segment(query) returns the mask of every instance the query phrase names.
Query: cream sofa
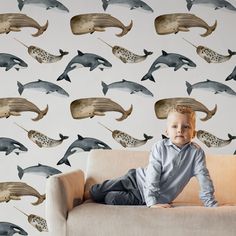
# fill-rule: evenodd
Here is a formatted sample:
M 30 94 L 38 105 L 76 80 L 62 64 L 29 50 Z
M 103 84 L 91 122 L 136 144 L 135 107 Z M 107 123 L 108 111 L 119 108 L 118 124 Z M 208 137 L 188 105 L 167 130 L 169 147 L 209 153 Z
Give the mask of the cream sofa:
M 46 218 L 49 230 L 51 236 L 190 236 L 236 236 L 236 192 L 236 155 L 207 155 L 207 165 L 214 183 L 216 198 L 221 206 L 214 208 L 204 208 L 198 198 L 199 186 L 194 177 L 173 204 L 173 208 L 167 209 L 153 209 L 142 206 L 113 206 L 94 203 L 90 200 L 83 202 L 83 197 L 84 193 L 92 184 L 101 182 L 106 179 L 117 177 L 124 174 L 128 169 L 146 165 L 148 161 L 148 151 L 113 150 L 92 150 L 89 154 L 86 174 L 79 170 L 73 171 L 52 176 L 47 180 L 46 189 Z

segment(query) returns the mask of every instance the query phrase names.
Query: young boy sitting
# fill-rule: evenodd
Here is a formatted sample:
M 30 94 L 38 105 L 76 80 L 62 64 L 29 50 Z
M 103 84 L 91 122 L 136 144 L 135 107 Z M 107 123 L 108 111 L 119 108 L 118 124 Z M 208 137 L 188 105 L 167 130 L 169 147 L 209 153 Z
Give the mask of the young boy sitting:
M 196 176 L 200 186 L 200 198 L 205 207 L 213 207 L 218 206 L 214 196 L 214 188 L 205 161 L 205 154 L 201 147 L 192 141 L 195 135 L 195 122 L 196 120 L 195 113 L 189 106 L 175 106 L 169 112 L 167 118 L 167 123 L 166 134 L 167 138 L 157 142 L 152 148 L 150 154 L 148 166 L 145 168 L 130 169 L 127 174 L 116 179 L 107 180 L 100 184 L 93 185 L 90 190 L 90 197 L 96 202 L 114 205 L 146 205 L 149 207 L 156 208 L 160 207 L 165 208 L 171 207 L 171 203 L 180 193 L 189 181 L 191 177 Z

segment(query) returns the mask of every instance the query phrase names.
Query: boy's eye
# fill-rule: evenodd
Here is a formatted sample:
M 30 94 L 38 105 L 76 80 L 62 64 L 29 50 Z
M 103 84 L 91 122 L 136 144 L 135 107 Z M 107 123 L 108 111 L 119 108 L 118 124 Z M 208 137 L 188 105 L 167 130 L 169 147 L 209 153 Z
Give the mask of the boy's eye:
M 184 127 L 185 129 L 189 129 L 191 127 L 189 125 L 185 125 Z

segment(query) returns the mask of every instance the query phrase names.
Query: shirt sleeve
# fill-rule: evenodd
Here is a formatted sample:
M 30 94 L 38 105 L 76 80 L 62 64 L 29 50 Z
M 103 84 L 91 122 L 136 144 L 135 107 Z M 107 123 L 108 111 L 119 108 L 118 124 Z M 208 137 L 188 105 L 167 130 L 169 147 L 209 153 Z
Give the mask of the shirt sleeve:
M 149 207 L 153 205 L 157 204 L 158 200 L 158 196 L 160 195 L 160 186 L 161 167 L 162 169 L 160 151 L 157 144 L 152 147 L 149 157 L 149 163 L 146 170 L 146 177 L 144 189 L 144 196 L 146 204 Z
M 212 181 L 210 177 L 209 172 L 206 166 L 205 158 L 205 154 L 203 150 L 201 149 L 200 149 L 195 159 L 194 174 L 197 178 L 200 186 L 200 192 L 199 196 L 205 207 L 213 207 L 217 206 L 217 201 L 215 200 L 214 193 L 214 187 Z

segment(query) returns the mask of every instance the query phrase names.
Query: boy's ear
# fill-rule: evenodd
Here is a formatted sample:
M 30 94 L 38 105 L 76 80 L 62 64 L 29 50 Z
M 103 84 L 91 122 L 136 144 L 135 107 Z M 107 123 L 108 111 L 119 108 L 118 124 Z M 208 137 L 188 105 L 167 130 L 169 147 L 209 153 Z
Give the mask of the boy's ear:
M 196 134 L 196 130 L 194 130 L 193 133 L 193 137 L 191 138 L 195 138 Z

